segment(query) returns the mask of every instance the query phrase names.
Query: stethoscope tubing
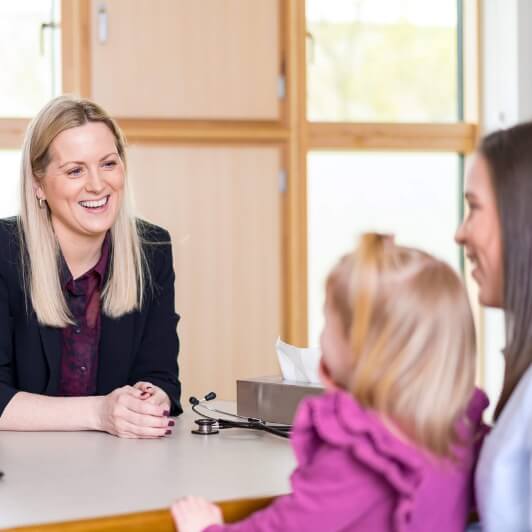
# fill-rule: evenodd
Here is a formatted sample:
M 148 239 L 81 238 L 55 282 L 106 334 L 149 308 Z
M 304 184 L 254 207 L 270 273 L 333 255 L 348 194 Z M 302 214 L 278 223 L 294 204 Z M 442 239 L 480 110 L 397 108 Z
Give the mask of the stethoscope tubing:
M 198 415 L 203 418 L 215 421 L 218 429 L 237 428 L 259 430 L 284 438 L 289 438 L 292 425 L 276 424 L 268 423 L 260 419 L 241 416 L 237 414 L 234 414 L 205 405 L 203 400 L 196 405 L 192 405 L 192 410 Z M 227 419 L 213 417 L 201 412 L 197 409 L 199 407 L 204 408 L 210 411 L 227 416 L 238 418 L 240 421 L 234 421 Z
M 253 422 L 251 421 L 261 422 L 261 420 L 257 418 L 253 418 L 247 417 L 217 409 L 206 404 L 206 401 L 200 401 L 197 405 L 192 405 L 192 410 L 199 415 L 206 418 L 211 419 L 215 419 L 196 410 L 195 411 L 196 406 L 200 407 L 215 413 L 223 415 L 229 417 L 233 417 L 242 420 L 246 422 Z

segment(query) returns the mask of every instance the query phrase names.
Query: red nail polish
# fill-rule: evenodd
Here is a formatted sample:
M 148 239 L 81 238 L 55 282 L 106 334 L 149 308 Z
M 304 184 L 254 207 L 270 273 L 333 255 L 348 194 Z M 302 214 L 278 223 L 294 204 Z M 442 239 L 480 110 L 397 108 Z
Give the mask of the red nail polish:
M 166 429 L 165 435 L 170 435 L 172 434 L 172 430 L 168 429 L 167 431 Z
M 166 410 L 163 412 L 163 416 L 167 417 L 169 416 L 169 412 L 170 411 Z
M 175 425 L 175 421 L 174 420 L 170 420 L 168 423 L 168 426 L 173 426 Z

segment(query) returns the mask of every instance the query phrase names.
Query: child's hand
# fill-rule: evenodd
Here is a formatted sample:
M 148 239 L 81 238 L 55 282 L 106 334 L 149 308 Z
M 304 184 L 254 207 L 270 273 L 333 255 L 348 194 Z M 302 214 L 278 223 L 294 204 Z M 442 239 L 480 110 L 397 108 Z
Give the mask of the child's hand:
M 171 507 L 171 512 L 178 532 L 201 532 L 209 526 L 217 524 L 223 524 L 223 519 L 220 508 L 203 498 L 199 497 L 186 497 L 178 500 Z

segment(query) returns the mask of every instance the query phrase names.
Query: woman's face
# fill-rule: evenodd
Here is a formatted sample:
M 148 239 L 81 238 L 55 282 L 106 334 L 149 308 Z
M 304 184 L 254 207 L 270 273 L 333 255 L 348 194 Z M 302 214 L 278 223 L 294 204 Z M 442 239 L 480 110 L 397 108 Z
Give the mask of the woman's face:
M 36 193 L 39 198 L 45 199 L 50 209 L 54 229 L 59 238 L 94 237 L 103 237 L 113 224 L 117 216 L 121 204 L 124 185 L 124 167 L 117 151 L 114 135 L 103 122 L 90 122 L 81 126 L 65 130 L 54 139 L 50 146 L 51 159 L 43 178 L 36 186 Z
M 479 287 L 479 302 L 485 306 L 498 307 L 503 307 L 502 256 L 502 242 L 500 225 L 496 202 L 495 193 L 492 186 L 487 163 L 482 155 L 476 154 L 466 177 L 465 190 L 465 198 L 468 205 L 469 211 L 463 222 L 456 232 L 455 239 L 458 244 L 464 246 L 466 255 L 472 264 L 472 275 Z

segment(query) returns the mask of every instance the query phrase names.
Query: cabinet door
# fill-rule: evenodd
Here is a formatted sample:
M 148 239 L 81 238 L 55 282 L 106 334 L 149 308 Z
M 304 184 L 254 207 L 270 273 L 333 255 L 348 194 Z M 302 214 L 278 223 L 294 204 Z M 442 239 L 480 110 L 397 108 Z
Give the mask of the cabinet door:
M 92 98 L 114 116 L 137 118 L 225 119 L 276 120 L 279 116 L 279 103 L 277 91 L 279 71 L 279 0 L 91 0 L 91 60 Z
M 199 147 L 186 148 L 163 146 L 135 145 L 129 147 L 129 174 L 133 185 L 138 211 L 145 218 L 168 229 L 172 236 L 176 282 L 176 309 L 182 318 L 178 328 L 181 344 L 179 361 L 185 397 L 214 391 L 223 399 L 234 399 L 236 394 L 236 378 L 279 374 L 274 345 L 280 330 L 281 289 L 280 282 L 280 195 L 278 189 L 279 149 L 270 147 L 249 148 Z

